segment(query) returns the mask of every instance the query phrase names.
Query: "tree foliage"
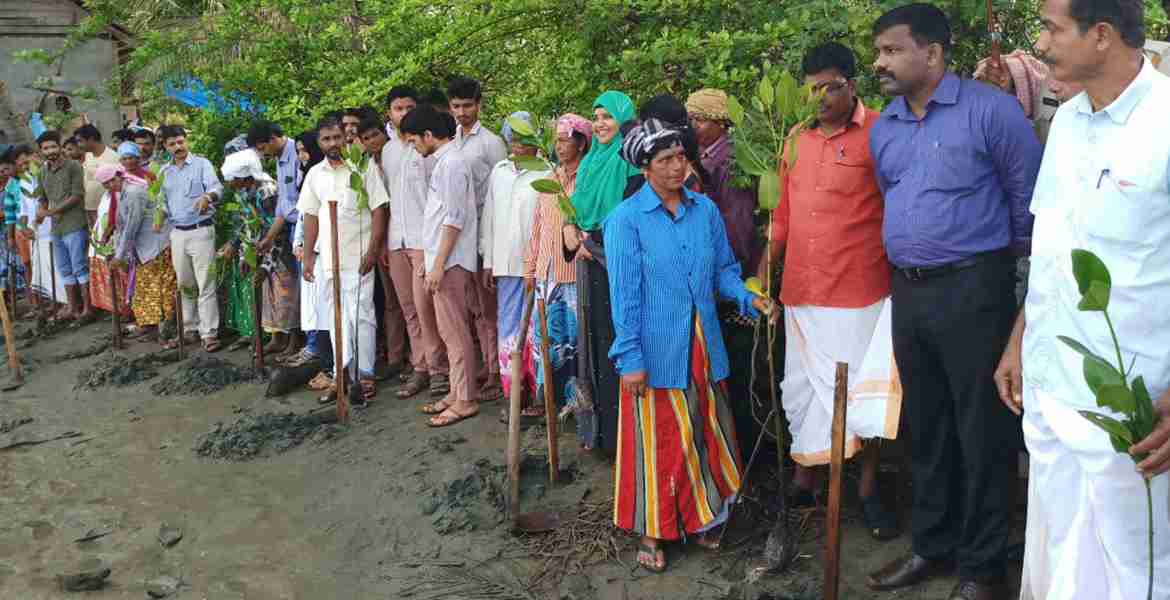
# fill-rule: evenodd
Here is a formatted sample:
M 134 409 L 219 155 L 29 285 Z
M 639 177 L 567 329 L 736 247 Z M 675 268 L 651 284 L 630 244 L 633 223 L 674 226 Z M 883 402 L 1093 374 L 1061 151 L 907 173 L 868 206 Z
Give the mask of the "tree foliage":
M 797 74 L 805 49 L 832 38 L 858 51 L 863 96 L 879 101 L 869 67 L 873 57 L 870 29 L 875 17 L 901 0 L 87 0 L 92 17 L 79 28 L 89 32 L 115 22 L 135 33 L 137 45 L 123 75 L 134 78 L 136 94 L 149 115 L 167 107 L 162 84 L 194 76 L 228 93 L 243 93 L 265 108 L 267 116 L 294 132 L 306 129 L 324 112 L 347 106 L 378 105 L 390 86 L 406 82 L 424 90 L 442 88 L 451 75 L 464 74 L 481 79 L 486 90 L 485 118 L 495 126 L 513 109 L 548 115 L 569 111 L 587 112 L 592 98 L 605 89 L 622 89 L 638 100 L 666 91 L 682 97 L 698 87 L 717 87 L 743 97 L 761 77 L 765 62 Z M 942 0 L 937 3 L 951 16 L 956 36 L 955 69 L 966 74 L 989 48 L 985 0 Z M 1026 44 L 1035 36 L 1037 3 L 1030 0 L 995 0 L 1007 51 Z M 1152 33 L 1165 35 L 1166 17 L 1157 0 L 1149 0 Z

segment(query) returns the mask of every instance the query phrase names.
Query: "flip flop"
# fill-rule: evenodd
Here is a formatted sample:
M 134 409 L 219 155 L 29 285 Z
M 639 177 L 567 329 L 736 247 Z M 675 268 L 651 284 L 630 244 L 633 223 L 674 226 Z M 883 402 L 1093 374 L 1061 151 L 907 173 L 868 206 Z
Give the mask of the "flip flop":
M 471 414 L 461 414 L 455 411 L 452 407 L 448 407 L 448 409 L 437 415 L 432 416 L 428 421 L 428 426 L 432 428 L 439 428 L 451 426 L 468 419 L 475 417 L 480 413 L 478 407 Z M 454 415 L 454 417 L 445 417 L 449 414 Z
M 451 406 L 443 400 L 438 401 L 425 404 L 420 408 L 420 412 L 427 415 L 439 415 L 448 409 Z
M 641 542 L 638 543 L 638 555 L 635 560 L 641 567 L 655 574 L 660 574 L 666 571 L 668 565 L 666 558 L 665 550 L 660 547 L 655 548 Z M 652 560 L 651 565 L 638 559 L 645 554 L 648 554 Z M 657 557 L 660 552 L 662 553 L 663 563 L 661 567 L 657 566 Z

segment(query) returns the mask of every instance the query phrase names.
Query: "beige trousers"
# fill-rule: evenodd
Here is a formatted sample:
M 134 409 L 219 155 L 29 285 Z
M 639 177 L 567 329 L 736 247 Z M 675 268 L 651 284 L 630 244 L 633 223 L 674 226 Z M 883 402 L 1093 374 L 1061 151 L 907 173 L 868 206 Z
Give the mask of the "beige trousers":
M 433 297 L 426 291 L 424 278 L 417 275 L 424 262 L 423 250 L 400 249 L 389 251 L 389 272 L 401 306 L 407 333 L 411 342 L 411 363 L 415 371 L 432 375 L 446 375 L 449 370 L 445 348 L 438 331 Z
M 438 291 L 433 295 L 439 333 L 446 346 L 450 363 L 450 393 L 448 400 L 451 404 L 476 403 L 479 397 L 477 379 L 478 363 L 475 344 L 471 332 L 471 318 L 470 301 L 473 297 L 475 284 L 473 275 L 464 268 L 456 266 L 448 269 L 445 273 Z
M 201 338 L 207 339 L 217 335 L 220 318 L 217 295 L 217 282 L 211 271 L 216 252 L 214 227 L 202 227 L 190 231 L 172 230 L 171 235 L 172 260 L 180 290 L 185 332 L 198 331 Z M 198 292 L 197 300 L 190 299 L 182 292 L 183 288 L 196 288 Z

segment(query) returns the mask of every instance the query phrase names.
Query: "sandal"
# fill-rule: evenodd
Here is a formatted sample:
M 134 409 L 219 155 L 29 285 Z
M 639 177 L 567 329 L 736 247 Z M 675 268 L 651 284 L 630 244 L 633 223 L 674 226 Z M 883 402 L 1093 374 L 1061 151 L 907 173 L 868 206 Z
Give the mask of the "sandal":
M 177 349 L 179 346 L 179 338 L 177 337 L 162 341 L 163 348 L 169 350 Z M 187 333 L 189 334 L 185 334 L 184 343 L 187 345 L 192 345 L 198 342 L 198 336 L 192 332 Z
M 665 551 L 660 547 L 653 547 L 640 541 L 637 554 L 636 560 L 639 565 L 649 571 L 656 574 L 660 574 L 666 571 L 667 565 Z M 659 564 L 659 556 L 661 556 L 661 564 Z
M 897 538 L 900 534 L 896 515 L 886 509 L 877 493 L 862 499 L 863 519 L 867 528 L 874 539 L 880 541 L 886 541 Z
M 427 415 L 438 415 L 446 411 L 450 406 L 445 400 L 442 400 L 425 404 L 420 408 L 420 412 Z
M 326 372 L 323 371 L 318 373 L 315 377 L 308 382 L 307 388 L 312 391 L 324 391 L 330 389 L 334 385 L 333 378 Z
M 720 548 L 721 543 L 718 535 L 714 535 L 713 531 L 708 531 L 696 536 L 695 540 L 695 544 L 706 551 L 713 552 L 718 552 Z
M 416 371 L 412 371 L 408 379 L 404 380 L 404 385 L 400 389 L 396 391 L 396 397 L 403 399 L 413 397 L 428 388 L 430 379 L 428 374 Z
M 377 393 L 376 383 L 374 379 L 363 379 L 360 380 L 361 399 L 367 403 L 374 399 Z
M 536 416 L 525 414 L 522 411 L 520 418 L 520 430 L 526 430 L 536 425 L 544 423 L 544 418 L 543 414 Z M 509 419 L 509 408 L 501 408 L 499 419 L 500 424 L 508 425 Z
M 503 389 L 497 385 L 491 385 L 481 390 L 480 397 L 480 403 L 492 403 L 500 401 L 504 399 Z
M 430 378 L 429 391 L 430 395 L 435 398 L 445 398 L 450 392 L 450 381 L 448 375 L 435 375 Z
M 432 428 L 439 428 L 451 426 L 463 421 L 474 417 L 478 415 L 479 411 L 478 407 L 472 412 L 468 414 L 462 414 L 454 410 L 453 407 L 448 407 L 446 410 L 439 414 L 432 416 L 428 421 L 428 426 Z
M 218 339 L 213 337 L 203 339 L 202 344 L 203 350 L 208 353 L 213 353 L 217 352 L 222 348 Z

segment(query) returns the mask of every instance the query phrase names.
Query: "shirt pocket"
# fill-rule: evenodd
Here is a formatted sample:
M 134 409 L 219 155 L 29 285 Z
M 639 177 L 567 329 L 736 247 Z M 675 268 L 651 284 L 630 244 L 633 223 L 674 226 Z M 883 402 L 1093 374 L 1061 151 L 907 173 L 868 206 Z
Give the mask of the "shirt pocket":
M 825 190 L 835 193 L 848 196 L 856 195 L 862 191 L 872 176 L 872 163 L 867 156 L 841 156 L 826 165 L 827 180 L 823 184 Z
M 188 185 L 187 195 L 191 198 L 196 198 L 202 195 L 207 191 L 201 179 L 195 177 Z
M 982 180 L 984 173 L 988 167 L 977 152 L 968 145 L 933 144 L 923 149 L 923 154 L 920 158 L 922 168 L 927 169 L 926 177 L 934 190 L 961 192 L 970 189 L 974 182 Z
M 1147 261 L 1165 252 L 1163 244 L 1165 238 L 1157 233 L 1170 228 L 1170 194 L 1160 189 L 1148 178 L 1105 173 L 1099 177 L 1100 185 L 1091 193 L 1084 196 L 1078 205 L 1075 223 L 1081 242 L 1086 248 L 1099 254 L 1110 268 L 1115 285 L 1123 285 L 1141 274 Z

